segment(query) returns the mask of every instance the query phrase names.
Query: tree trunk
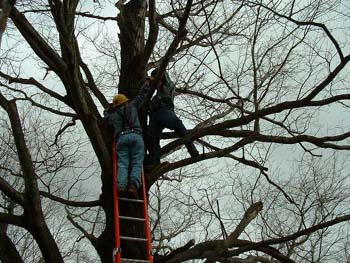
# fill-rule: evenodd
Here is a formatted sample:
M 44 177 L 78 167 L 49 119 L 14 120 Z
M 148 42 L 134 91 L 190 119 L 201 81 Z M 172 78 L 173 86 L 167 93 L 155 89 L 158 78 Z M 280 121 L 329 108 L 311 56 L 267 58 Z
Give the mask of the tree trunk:
M 144 33 L 146 9 L 146 1 L 142 0 L 134 0 L 121 7 L 118 17 L 118 23 L 120 31 L 119 37 L 121 48 L 121 68 L 119 80 L 119 87 L 118 92 L 123 93 L 132 99 L 137 95 L 141 82 L 145 75 L 145 63 L 144 58 L 145 38 Z
M 145 71 L 144 50 L 145 46 L 144 39 L 144 30 L 146 10 L 146 1 L 142 0 L 134 0 L 121 7 L 120 13 L 118 16 L 118 23 L 120 30 L 119 38 L 121 46 L 121 69 L 119 79 L 118 93 L 123 93 L 132 100 L 137 95 L 145 75 Z M 98 239 L 96 247 L 103 263 L 108 263 L 112 262 L 112 250 L 114 246 L 114 222 L 112 186 L 114 182 L 112 182 L 112 173 L 102 175 L 103 185 L 103 194 L 101 197 L 102 205 L 106 214 L 106 227 L 104 232 Z M 122 257 L 127 258 L 146 259 L 146 253 L 145 244 L 141 242 L 122 242 Z M 126 222 L 121 221 L 121 234 L 125 236 L 138 237 L 144 237 L 144 227 L 142 223 Z M 142 210 L 142 206 L 138 204 L 123 204 L 121 201 L 119 205 L 121 215 L 137 217 L 143 217 Z M 140 121 L 145 123 L 145 116 Z

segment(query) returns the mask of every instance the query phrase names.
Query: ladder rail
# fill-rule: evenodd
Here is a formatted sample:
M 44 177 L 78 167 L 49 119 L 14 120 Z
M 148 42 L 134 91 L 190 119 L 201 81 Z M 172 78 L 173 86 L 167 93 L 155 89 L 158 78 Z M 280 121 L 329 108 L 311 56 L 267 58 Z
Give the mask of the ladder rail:
M 143 184 L 142 182 L 142 187 L 143 201 L 144 199 L 143 205 L 143 209 L 145 222 L 144 226 L 146 239 L 147 239 L 146 243 L 147 257 L 150 263 L 153 263 L 153 257 L 152 252 L 151 239 L 150 224 L 149 220 L 147 196 L 146 188 L 146 184 L 143 166 L 142 168 L 141 177 Z
M 113 184 L 114 214 L 114 225 L 115 243 L 115 247 L 113 253 L 113 259 L 114 263 L 118 263 L 121 262 L 121 255 L 120 251 L 121 247 L 120 238 L 120 234 L 119 213 L 118 195 L 117 182 L 117 175 L 118 177 L 117 170 L 117 160 L 116 147 L 116 143 L 117 143 L 115 139 L 113 139 L 113 148 L 112 146 L 113 154 L 112 152 L 113 158 Z

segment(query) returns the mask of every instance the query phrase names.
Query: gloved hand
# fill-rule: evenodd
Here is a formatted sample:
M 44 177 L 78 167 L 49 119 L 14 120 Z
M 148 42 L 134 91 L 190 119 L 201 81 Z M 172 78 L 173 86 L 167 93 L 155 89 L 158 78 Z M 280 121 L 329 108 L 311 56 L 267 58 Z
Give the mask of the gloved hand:
M 104 115 L 106 113 L 110 113 L 114 112 L 114 108 L 112 102 L 108 107 L 104 109 Z
M 151 83 L 154 79 L 152 76 L 147 76 L 145 80 L 145 84 L 150 85 Z

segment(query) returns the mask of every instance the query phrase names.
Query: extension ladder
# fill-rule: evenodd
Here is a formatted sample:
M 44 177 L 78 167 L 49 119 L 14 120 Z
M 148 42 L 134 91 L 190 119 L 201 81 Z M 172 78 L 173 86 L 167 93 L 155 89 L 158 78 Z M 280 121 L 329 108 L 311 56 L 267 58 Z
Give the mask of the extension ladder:
M 113 187 L 114 209 L 114 221 L 115 241 L 115 245 L 113 251 L 113 263 L 153 263 L 153 258 L 152 254 L 150 226 L 149 222 L 148 211 L 147 199 L 144 174 L 143 168 L 141 176 L 142 183 L 141 188 L 142 190 L 141 199 L 123 198 L 118 198 L 117 179 L 117 161 L 116 146 L 116 142 L 114 139 L 113 144 Z M 123 241 L 129 241 L 140 242 L 144 243 L 146 248 L 147 258 L 145 259 L 122 258 L 121 243 Z M 144 238 L 124 236 L 121 236 L 120 229 L 120 220 L 129 220 L 139 222 L 144 224 L 144 230 L 145 236 Z M 142 205 L 143 209 L 143 218 L 135 217 L 123 216 L 119 214 L 119 202 L 125 202 L 128 204 L 137 204 Z

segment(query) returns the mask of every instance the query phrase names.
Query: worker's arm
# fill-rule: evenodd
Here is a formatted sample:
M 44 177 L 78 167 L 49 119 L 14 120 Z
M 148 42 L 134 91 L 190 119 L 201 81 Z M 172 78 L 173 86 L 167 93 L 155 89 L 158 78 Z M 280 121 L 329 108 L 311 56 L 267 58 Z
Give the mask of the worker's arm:
M 111 104 L 106 108 L 105 108 L 103 112 L 104 118 L 108 118 L 109 115 L 114 112 L 113 104 Z
M 114 106 L 113 108 L 113 104 L 110 104 L 109 107 L 104 109 L 103 114 L 104 119 L 105 119 L 110 126 L 113 126 L 111 120 L 111 116 L 115 111 Z
M 151 88 L 151 83 L 152 79 L 148 77 L 141 88 L 139 93 L 131 103 L 133 103 L 138 110 L 141 107 L 144 102 L 146 98 L 150 93 L 154 91 L 155 90 Z

